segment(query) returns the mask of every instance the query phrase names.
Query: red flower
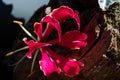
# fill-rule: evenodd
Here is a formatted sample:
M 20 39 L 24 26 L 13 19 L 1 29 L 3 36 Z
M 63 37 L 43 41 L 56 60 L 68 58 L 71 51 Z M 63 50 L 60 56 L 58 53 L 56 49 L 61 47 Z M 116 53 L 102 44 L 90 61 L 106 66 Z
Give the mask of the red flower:
M 41 48 L 42 56 L 42 58 L 39 62 L 41 70 L 43 70 L 44 74 L 44 75 L 49 76 L 54 72 L 57 72 L 59 74 L 61 70 L 58 68 L 53 59 L 49 57 L 48 52 L 43 48 Z
M 36 22 L 34 25 L 34 29 L 36 34 L 37 34 L 38 40 L 36 41 L 32 41 L 34 40 L 27 41 L 27 39 L 24 39 L 24 42 L 29 46 L 29 50 L 26 57 L 31 58 L 33 53 L 36 49 L 40 49 L 40 50 L 42 54 L 42 59 L 39 61 L 40 67 L 43 71 L 46 76 L 49 76 L 54 72 L 60 73 L 62 71 L 66 74 L 71 76 L 76 75 L 80 72 L 80 67 L 84 64 L 76 60 L 71 58 L 67 58 L 60 55 L 59 55 L 47 47 L 49 46 L 56 45 L 65 47 L 75 49 L 77 48 L 78 49 L 86 46 L 86 42 L 83 40 L 86 40 L 87 37 L 86 34 L 79 32 L 81 31 L 76 30 L 67 32 L 63 35 L 60 27 L 60 22 L 62 22 L 70 18 L 71 18 L 75 19 L 78 25 L 78 29 L 80 25 L 80 24 L 78 16 L 78 12 L 73 12 L 73 10 L 65 6 L 63 6 L 59 8 L 54 10 L 51 14 L 50 16 L 47 16 L 42 19 L 40 23 Z M 50 35 L 50 34 L 53 29 L 56 29 L 58 34 L 58 38 L 47 42 L 40 42 L 43 40 Z M 43 22 L 47 22 L 47 26 L 44 32 L 42 30 L 42 24 Z
M 78 14 L 79 14 L 76 10 L 75 12 L 70 8 L 66 6 L 62 6 L 58 8 L 53 10 L 51 14 L 49 15 L 51 16 L 60 22 L 60 23 L 66 21 L 67 19 L 71 19 L 72 18 L 77 22 L 78 28 L 79 30 L 80 28 L 80 20 Z M 52 30 L 54 29 L 52 25 L 50 24 L 48 24 L 46 30 L 44 32 L 43 36 L 44 38 L 48 37 Z M 45 19 L 44 17 L 42 21 L 44 21 L 48 22 L 48 20 L 46 20 L 46 16 Z
M 59 45 L 65 47 L 73 49 L 81 49 L 79 48 L 84 47 L 88 44 L 87 43 L 83 41 L 86 40 L 87 37 L 85 33 L 81 33 L 81 32 L 77 30 L 75 30 L 67 32 L 62 36 L 61 41 L 60 43 L 58 40 L 59 39 L 56 39 L 48 42 L 55 45 Z
M 47 48 L 46 51 L 50 52 L 49 53 L 52 57 L 61 70 L 67 75 L 71 76 L 78 75 L 80 71 L 80 67 L 83 67 L 84 65 L 84 64 L 76 60 L 77 59 L 67 58 L 57 54 L 51 50 Z

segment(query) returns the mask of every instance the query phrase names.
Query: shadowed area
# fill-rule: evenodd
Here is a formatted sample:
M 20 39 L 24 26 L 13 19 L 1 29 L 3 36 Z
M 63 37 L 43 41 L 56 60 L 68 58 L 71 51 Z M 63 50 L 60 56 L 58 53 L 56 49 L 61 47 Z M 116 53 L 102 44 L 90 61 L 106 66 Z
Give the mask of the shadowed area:
M 10 67 L 6 64 L 11 62 L 11 59 L 10 59 L 6 57 L 5 58 L 5 53 L 6 53 L 10 50 L 12 49 L 12 45 L 18 34 L 21 29 L 20 30 L 19 25 L 13 23 L 13 20 L 19 20 L 23 22 L 25 21 L 22 19 L 15 18 L 15 17 L 11 15 L 11 13 L 13 6 L 11 5 L 6 5 L 1 1 L 3 0 L 0 0 L 0 80 L 12 80 L 12 67 Z

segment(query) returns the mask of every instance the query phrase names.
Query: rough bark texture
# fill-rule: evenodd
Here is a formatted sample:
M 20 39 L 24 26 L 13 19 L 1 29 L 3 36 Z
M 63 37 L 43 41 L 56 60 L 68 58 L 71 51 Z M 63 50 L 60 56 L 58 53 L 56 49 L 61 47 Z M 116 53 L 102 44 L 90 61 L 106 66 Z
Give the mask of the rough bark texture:
M 82 70 L 79 75 L 72 77 L 68 77 L 61 73 L 60 75 L 54 74 L 50 77 L 46 77 L 44 76 L 42 71 L 40 71 L 38 61 L 40 58 L 40 56 L 38 56 L 37 60 L 36 60 L 34 68 L 35 72 L 30 76 L 29 74 L 32 60 L 27 59 L 27 58 L 22 61 L 17 67 L 14 73 L 14 80 L 120 80 L 120 39 L 120 27 L 119 29 L 120 21 L 120 10 L 117 9 L 120 9 L 120 3 L 116 3 L 118 4 L 111 7 L 119 6 L 115 9 L 119 11 L 118 12 L 114 14 L 111 13 L 110 9 L 108 9 L 107 14 L 107 15 L 102 12 L 101 10 L 93 8 L 93 7 L 90 9 L 89 10 L 85 8 L 85 10 L 80 12 L 82 13 L 80 14 L 81 18 L 81 31 L 87 33 L 88 35 L 88 40 L 87 38 L 88 43 L 87 47 L 83 48 L 79 50 L 73 51 L 72 52 L 70 55 L 66 55 L 72 57 L 73 57 L 81 61 L 85 64 L 85 66 Z M 31 26 L 33 26 L 34 22 L 38 21 L 43 17 L 41 16 L 45 16 L 44 9 L 48 6 L 43 6 L 45 7 L 40 8 L 33 16 L 26 26 L 31 31 L 32 31 Z M 20 41 L 25 35 L 22 31 L 19 36 L 23 36 L 22 37 L 18 37 L 17 44 L 17 45 L 21 44 L 17 48 L 24 45 L 24 43 Z M 17 54 L 16 56 L 18 56 L 17 59 L 20 58 L 20 54 L 24 54 L 25 52 L 25 51 Z M 108 20 L 115 19 L 114 22 L 114 24 Z M 114 15 L 113 18 L 109 18 L 112 17 L 108 15 Z M 64 52 L 64 49 L 60 50 L 60 51 Z M 107 17 L 105 20 L 105 16 L 107 16 Z M 16 48 L 16 44 L 15 42 L 15 46 Z M 113 11 L 114 13 L 114 10 Z M 89 14 L 91 15 L 88 15 Z M 68 51 L 69 53 L 69 50 Z

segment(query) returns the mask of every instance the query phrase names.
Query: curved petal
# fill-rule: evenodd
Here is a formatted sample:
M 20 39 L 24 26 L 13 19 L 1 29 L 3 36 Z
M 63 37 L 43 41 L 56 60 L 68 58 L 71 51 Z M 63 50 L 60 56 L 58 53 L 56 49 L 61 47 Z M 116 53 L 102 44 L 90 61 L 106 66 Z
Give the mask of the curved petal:
M 42 23 L 35 22 L 34 27 L 34 31 L 37 35 L 38 39 L 38 42 L 41 38 L 42 40 Z
M 71 76 L 78 75 L 81 69 L 82 66 L 83 68 L 84 64 L 74 59 L 70 59 L 62 56 L 55 53 L 51 50 L 47 48 L 46 50 L 48 51 L 48 52 L 52 57 L 57 64 L 65 74 Z
M 62 68 L 67 75 L 71 76 L 78 75 L 81 69 L 80 67 L 84 67 L 84 64 L 83 63 L 78 61 L 75 59 L 69 59 L 66 63 L 66 65 Z
M 48 55 L 46 50 L 42 48 L 41 50 L 42 54 L 42 57 L 40 61 L 39 60 L 40 68 L 44 73 L 45 76 L 50 76 L 53 72 L 57 72 L 59 74 L 61 70 L 57 67 L 55 63 Z
M 79 14 L 76 10 L 75 13 L 72 9 L 66 6 L 62 6 L 54 10 L 53 11 L 51 14 L 51 16 L 56 18 L 59 22 L 63 22 L 68 19 L 72 19 L 71 18 L 75 19 L 75 21 L 76 21 L 78 25 L 78 29 L 80 29 L 80 19 L 78 14 Z
M 77 23 L 78 27 L 78 31 L 80 28 L 80 20 L 79 13 L 80 12 L 76 11 L 74 13 L 73 19 L 74 18 Z
M 58 42 L 58 39 L 50 41 L 49 43 L 56 45 L 59 45 L 65 47 L 74 49 L 78 49 L 82 47 L 85 47 L 87 45 L 87 41 L 86 43 L 85 41 L 87 37 L 88 36 L 84 33 L 79 32 L 81 31 L 73 30 L 75 31 L 70 31 L 64 34 L 61 39 L 61 42 Z
M 58 33 L 59 41 L 61 40 L 61 36 L 62 32 L 61 34 L 61 28 L 59 23 L 55 18 L 50 16 L 47 16 L 43 18 L 42 21 L 43 22 L 47 22 L 48 23 L 46 28 L 43 34 L 43 38 L 45 38 L 49 36 L 49 34 L 54 30 L 52 29 L 56 29 Z
M 27 52 L 27 56 L 28 58 L 32 58 L 32 55 L 35 50 L 39 48 L 47 46 L 51 46 L 51 44 L 46 43 L 34 42 L 33 40 L 27 41 L 27 38 L 24 38 L 23 40 L 29 47 L 29 51 Z

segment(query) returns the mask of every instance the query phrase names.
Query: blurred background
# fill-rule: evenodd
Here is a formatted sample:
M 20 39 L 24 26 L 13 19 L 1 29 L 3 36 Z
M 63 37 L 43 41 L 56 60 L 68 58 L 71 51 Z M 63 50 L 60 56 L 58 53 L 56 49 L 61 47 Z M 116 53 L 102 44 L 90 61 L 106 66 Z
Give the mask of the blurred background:
M 3 0 L 3 2 L 7 5 L 8 5 L 12 4 L 13 8 L 11 14 L 15 16 L 14 17 L 20 18 L 24 18 L 25 20 L 25 22 L 27 22 L 36 10 L 42 6 L 46 4 L 48 4 L 49 0 Z
M 37 9 L 46 4 L 48 4 L 49 0 L 2 0 L 6 5 L 10 5 L 10 3 L 13 7 L 11 14 L 15 16 L 13 17 L 21 18 L 25 19 L 25 23 L 26 23 Z M 98 0 L 101 7 L 103 9 L 107 8 L 110 4 L 114 3 L 112 2 L 120 1 L 120 0 Z
M 103 10 L 107 9 L 109 5 L 114 4 L 112 3 L 116 2 L 120 1 L 120 0 L 98 0 L 100 6 Z
M 18 20 L 24 22 L 24 24 L 27 23 L 27 22 L 31 17 L 37 9 L 44 5 L 47 5 L 49 1 L 50 0 L 0 0 L 0 50 L 7 51 L 10 49 L 12 44 L 20 30 L 21 30 L 19 26 L 18 25 L 13 23 L 13 20 Z

